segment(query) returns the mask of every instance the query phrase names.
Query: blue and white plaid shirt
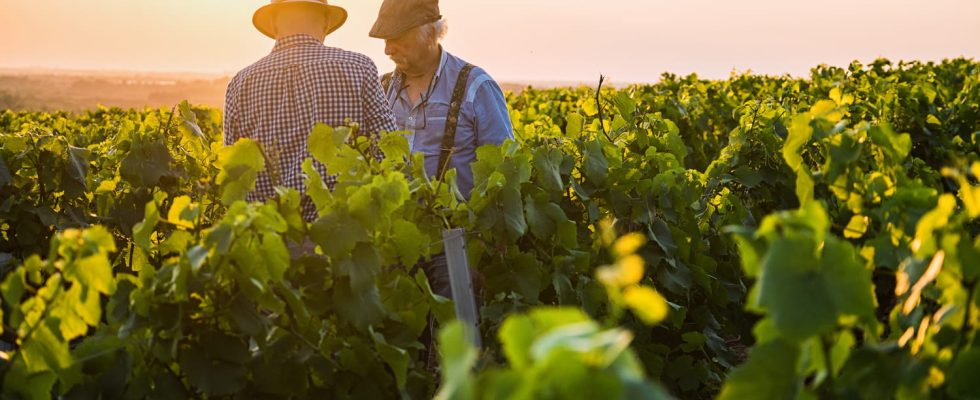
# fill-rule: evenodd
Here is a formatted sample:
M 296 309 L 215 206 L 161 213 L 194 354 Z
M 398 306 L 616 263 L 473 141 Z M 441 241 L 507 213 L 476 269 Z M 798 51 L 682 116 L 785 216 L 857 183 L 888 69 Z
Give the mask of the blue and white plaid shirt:
M 375 135 L 380 132 L 396 130 L 393 116 L 386 102 L 380 83 L 377 68 L 371 59 L 364 55 L 326 46 L 310 35 L 294 35 L 279 39 L 270 54 L 237 74 L 229 84 L 226 96 L 224 128 L 224 145 L 231 145 L 241 138 L 250 138 L 260 143 L 270 162 L 278 172 L 278 182 L 273 182 L 273 175 L 266 171 L 259 175 L 256 187 L 248 196 L 248 201 L 263 201 L 276 196 L 274 188 L 278 186 L 294 188 L 305 194 L 304 175 L 301 169 L 302 162 L 311 155 L 307 147 L 308 136 L 317 122 L 336 127 L 357 122 L 362 134 Z M 304 196 L 304 217 L 310 221 L 316 218 L 316 211 L 310 199 Z M 324 166 L 317 161 L 314 165 L 332 189 L 334 182 L 333 177 L 328 177 Z

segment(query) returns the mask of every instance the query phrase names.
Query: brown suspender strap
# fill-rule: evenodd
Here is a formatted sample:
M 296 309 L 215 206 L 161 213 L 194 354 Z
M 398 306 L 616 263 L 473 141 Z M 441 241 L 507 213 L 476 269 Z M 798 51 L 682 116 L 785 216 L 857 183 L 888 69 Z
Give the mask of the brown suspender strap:
M 456 134 L 460 112 L 464 98 L 470 73 L 475 66 L 471 64 L 466 64 L 460 71 L 456 82 L 447 116 L 438 166 L 437 179 L 442 180 L 447 169 L 451 157 L 455 151 L 455 142 Z

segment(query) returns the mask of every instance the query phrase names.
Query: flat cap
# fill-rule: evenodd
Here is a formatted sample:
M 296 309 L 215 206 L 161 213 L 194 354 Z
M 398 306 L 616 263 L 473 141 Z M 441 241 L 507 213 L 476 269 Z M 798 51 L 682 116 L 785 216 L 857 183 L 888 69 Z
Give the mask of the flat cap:
M 381 39 L 392 39 L 416 27 L 440 20 L 442 17 L 439 10 L 438 0 L 385 0 L 381 6 L 378 17 L 368 36 Z

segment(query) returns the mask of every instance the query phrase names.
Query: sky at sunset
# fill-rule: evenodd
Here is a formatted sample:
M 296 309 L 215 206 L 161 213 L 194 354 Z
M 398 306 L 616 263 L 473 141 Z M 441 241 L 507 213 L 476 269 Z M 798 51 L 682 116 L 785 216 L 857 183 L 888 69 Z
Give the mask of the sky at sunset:
M 446 49 L 482 67 L 501 81 L 596 81 L 600 72 L 619 82 L 654 81 L 665 71 L 683 74 L 696 72 L 705 77 L 724 78 L 732 71 L 751 70 L 758 73 L 804 75 L 816 64 L 846 65 L 855 58 L 867 63 L 875 58 L 935 60 L 959 56 L 980 58 L 980 0 L 836 0 L 814 1 L 774 0 L 443 0 L 440 6 L 451 27 L 445 42 Z M 131 71 L 233 73 L 268 53 L 274 43 L 251 26 L 251 13 L 267 1 L 251 0 L 0 0 L 0 68 L 39 68 Z M 327 44 L 368 54 L 384 72 L 393 66 L 383 53 L 383 42 L 367 37 L 382 0 L 337 0 L 330 3 L 346 7 L 351 15 L 346 25 L 327 38 Z

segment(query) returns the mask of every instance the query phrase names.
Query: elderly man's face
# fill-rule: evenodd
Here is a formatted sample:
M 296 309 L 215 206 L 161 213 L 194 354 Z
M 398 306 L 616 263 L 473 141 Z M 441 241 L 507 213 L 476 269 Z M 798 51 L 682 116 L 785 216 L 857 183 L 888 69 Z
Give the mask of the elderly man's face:
M 399 70 L 406 72 L 414 72 L 424 67 L 423 62 L 428 54 L 429 43 L 424 42 L 419 34 L 419 28 L 414 28 L 392 39 L 385 39 L 385 54 L 389 56 Z

